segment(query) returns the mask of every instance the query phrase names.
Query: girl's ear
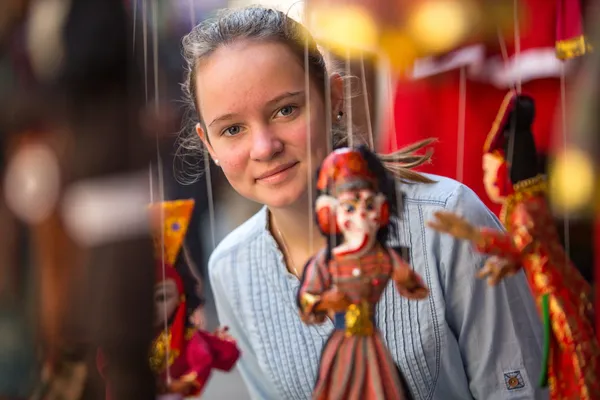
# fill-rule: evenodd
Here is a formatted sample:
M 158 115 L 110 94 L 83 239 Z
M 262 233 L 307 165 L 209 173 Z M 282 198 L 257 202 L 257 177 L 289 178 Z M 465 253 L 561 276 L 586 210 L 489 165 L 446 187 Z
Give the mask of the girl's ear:
M 332 115 L 332 120 L 335 121 L 337 116 L 341 110 L 343 112 L 344 98 L 344 83 L 343 78 L 338 74 L 336 73 L 331 75 L 330 80 Z
M 200 123 L 197 123 L 195 128 L 198 136 L 200 138 L 207 149 L 213 161 L 217 160 L 214 150 L 211 145 L 208 139 L 207 135 L 208 135 L 206 131 L 205 131 Z

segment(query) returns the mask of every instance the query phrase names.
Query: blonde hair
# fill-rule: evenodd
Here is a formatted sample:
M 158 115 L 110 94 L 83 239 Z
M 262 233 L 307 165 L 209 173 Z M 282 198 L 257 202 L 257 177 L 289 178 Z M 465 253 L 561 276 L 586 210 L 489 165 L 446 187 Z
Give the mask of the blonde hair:
M 182 87 L 187 107 L 186 123 L 179 136 L 178 155 L 185 157 L 185 151 L 197 156 L 205 151 L 204 145 L 196 133 L 194 127 L 197 123 L 204 124 L 197 102 L 195 80 L 198 63 L 207 58 L 221 46 L 225 46 L 239 40 L 275 41 L 286 45 L 304 64 L 305 52 L 308 51 L 308 75 L 318 89 L 321 96 L 325 98 L 325 85 L 331 75 L 315 40 L 304 26 L 281 11 L 259 6 L 223 10 L 215 16 L 202 22 L 183 38 L 183 55 L 186 62 L 186 75 Z M 410 169 L 430 162 L 433 150 L 429 150 L 424 154 L 418 156 L 417 152 L 432 143 L 434 139 L 426 139 L 389 154 L 379 156 L 386 168 L 398 179 L 404 182 L 412 182 L 433 183 L 431 179 Z M 348 134 L 343 124 L 336 121 L 331 125 L 333 148 L 348 146 Z M 181 159 L 189 175 L 196 173 L 196 179 L 202 171 L 193 163 Z

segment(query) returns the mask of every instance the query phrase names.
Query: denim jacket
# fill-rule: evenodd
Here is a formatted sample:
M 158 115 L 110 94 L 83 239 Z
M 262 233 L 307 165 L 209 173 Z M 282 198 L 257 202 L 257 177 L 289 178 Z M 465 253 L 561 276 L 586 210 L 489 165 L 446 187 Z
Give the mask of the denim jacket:
M 389 284 L 377 306 L 376 323 L 415 400 L 516 399 L 547 399 L 548 392 L 537 387 L 541 367 L 542 328 L 523 271 L 492 288 L 476 277 L 476 271 L 484 265 L 485 257 L 475 252 L 471 244 L 434 231 L 425 225 L 437 210 L 446 210 L 460 214 L 474 225 L 501 228 L 499 221 L 469 188 L 451 179 L 430 175 L 436 184 L 399 184 L 403 197 L 401 218 L 393 220 L 399 234 L 389 237 L 389 246 L 405 248 L 409 263 L 423 278 L 431 293 L 427 300 L 413 301 L 399 296 L 393 283 Z M 295 301 L 300 281 L 287 271 L 282 255 L 268 229 L 268 211 L 264 208 L 222 240 L 209 260 L 209 275 L 221 324 L 229 327 L 242 352 L 238 367 L 253 399 L 276 400 L 309 400 L 316 380 L 321 350 L 333 329 L 330 319 L 320 325 L 306 325 L 300 319 Z

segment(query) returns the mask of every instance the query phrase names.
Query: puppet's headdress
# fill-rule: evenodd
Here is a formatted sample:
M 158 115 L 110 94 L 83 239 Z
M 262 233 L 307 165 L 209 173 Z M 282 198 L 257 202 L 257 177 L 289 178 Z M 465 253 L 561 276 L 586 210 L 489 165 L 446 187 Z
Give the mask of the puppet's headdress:
M 164 261 L 166 265 L 174 266 L 175 262 L 183 244 L 185 236 L 187 232 L 195 202 L 193 199 L 167 201 L 159 203 L 154 203 L 149 206 L 150 210 L 150 215 L 153 231 L 153 236 L 156 260 L 160 262 Z
M 348 148 L 342 148 L 334 151 L 327 156 L 322 163 L 317 182 L 317 190 L 333 195 L 338 191 L 352 189 L 369 188 L 377 190 L 377 177 L 371 172 L 367 161 L 358 149 Z
M 526 95 L 518 94 L 514 91 L 510 91 L 505 97 L 496 118 L 484 144 L 484 153 L 496 154 L 502 157 L 507 161 L 510 172 L 510 179 L 513 184 L 537 175 L 539 171 L 536 145 L 532 130 L 535 114 L 535 104 L 533 98 Z

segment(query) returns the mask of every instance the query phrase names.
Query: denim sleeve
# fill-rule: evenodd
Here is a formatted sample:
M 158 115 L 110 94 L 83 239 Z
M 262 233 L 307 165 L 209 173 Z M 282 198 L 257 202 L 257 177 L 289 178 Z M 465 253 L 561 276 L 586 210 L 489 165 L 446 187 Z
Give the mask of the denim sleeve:
M 491 288 L 484 280 L 476 278 L 476 272 L 485 263 L 485 256 L 477 253 L 471 243 L 457 240 L 449 235 L 440 235 L 441 248 L 454 249 L 442 255 L 443 274 L 447 320 L 457 340 L 469 382 L 470 391 L 475 399 L 495 400 L 506 399 L 548 399 L 548 390 L 539 388 L 538 383 L 542 359 L 542 325 L 523 271 Z M 452 194 L 446 205 L 447 209 L 465 217 L 474 226 L 502 229 L 499 221 L 470 189 L 462 186 Z
M 211 259 L 209 263 L 209 277 L 213 293 L 220 325 L 229 327 L 229 333 L 236 341 L 241 353 L 237 366 L 249 392 L 252 399 L 261 400 L 274 400 L 280 397 L 277 393 L 274 386 L 263 372 L 259 364 L 251 343 L 246 331 L 243 327 L 242 322 L 234 310 L 233 301 L 236 292 L 231 282 L 235 279 L 235 275 L 228 273 L 229 267 L 227 264 L 228 257 L 224 257 L 217 262 Z M 222 262 L 226 263 L 221 265 L 215 265 Z

